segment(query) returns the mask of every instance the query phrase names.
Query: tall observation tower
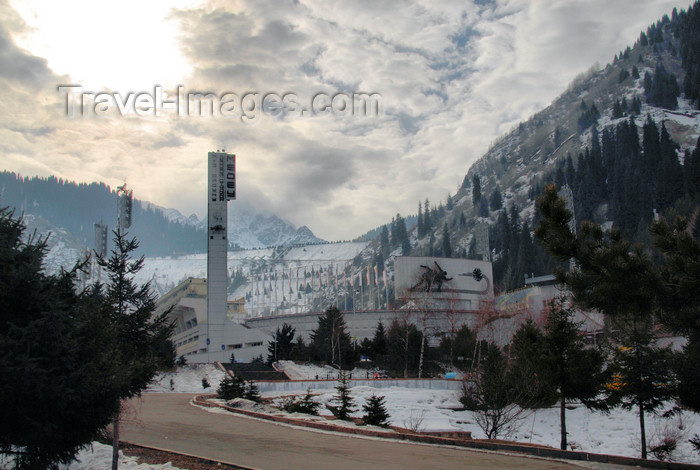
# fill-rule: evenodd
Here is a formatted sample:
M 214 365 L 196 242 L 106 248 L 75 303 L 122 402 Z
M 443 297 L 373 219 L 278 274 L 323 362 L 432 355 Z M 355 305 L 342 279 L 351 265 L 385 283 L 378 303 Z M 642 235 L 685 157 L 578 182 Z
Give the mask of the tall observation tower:
M 227 260 L 228 243 L 227 236 L 227 202 L 236 198 L 235 177 L 235 155 L 217 151 L 208 153 L 208 215 L 207 274 L 207 314 L 206 347 L 207 354 L 215 353 L 218 358 L 226 348 L 225 341 L 225 325 L 227 317 L 227 287 L 228 283 Z M 219 360 L 212 357 L 211 360 Z

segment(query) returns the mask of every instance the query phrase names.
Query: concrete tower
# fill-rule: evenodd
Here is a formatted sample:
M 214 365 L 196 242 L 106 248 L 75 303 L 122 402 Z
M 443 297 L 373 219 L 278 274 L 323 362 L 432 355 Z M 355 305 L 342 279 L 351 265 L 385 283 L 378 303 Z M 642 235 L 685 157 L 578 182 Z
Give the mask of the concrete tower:
M 207 230 L 208 234 L 207 257 L 207 305 L 206 350 L 211 360 L 218 360 L 226 348 L 225 341 L 225 327 L 227 316 L 227 287 L 228 283 L 227 260 L 227 202 L 235 198 L 235 155 L 217 151 L 208 153 L 208 223 Z M 200 343 L 203 336 L 200 330 Z

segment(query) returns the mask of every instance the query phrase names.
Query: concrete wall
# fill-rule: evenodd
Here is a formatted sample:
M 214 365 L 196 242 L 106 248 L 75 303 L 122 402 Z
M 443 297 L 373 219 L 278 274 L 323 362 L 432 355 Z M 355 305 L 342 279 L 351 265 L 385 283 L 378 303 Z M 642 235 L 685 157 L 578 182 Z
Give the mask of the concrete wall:
M 348 381 L 351 387 L 365 386 L 378 389 L 394 387 L 439 390 L 450 390 L 461 391 L 462 382 L 458 380 L 436 379 L 379 379 L 375 380 L 357 379 L 352 379 Z M 309 380 L 307 381 L 271 382 L 256 382 L 256 385 L 261 393 L 268 392 L 280 393 L 289 392 L 290 394 L 300 392 L 305 392 L 309 387 L 313 391 L 319 391 L 334 390 L 338 383 L 338 380 Z

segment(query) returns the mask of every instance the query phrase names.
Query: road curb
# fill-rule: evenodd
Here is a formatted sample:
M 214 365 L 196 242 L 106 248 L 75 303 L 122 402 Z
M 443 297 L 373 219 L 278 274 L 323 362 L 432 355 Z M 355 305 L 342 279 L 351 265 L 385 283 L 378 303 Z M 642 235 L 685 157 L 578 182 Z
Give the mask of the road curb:
M 270 421 L 328 431 L 379 438 L 401 440 L 430 444 L 446 445 L 481 450 L 507 452 L 522 454 L 538 457 L 560 459 L 572 461 L 601 463 L 655 469 L 678 470 L 695 470 L 700 469 L 700 465 L 659 461 L 636 458 L 584 452 L 563 450 L 537 445 L 528 444 L 510 443 L 489 440 L 461 439 L 404 432 L 397 429 L 393 432 L 388 432 L 357 428 L 351 428 L 281 416 L 277 416 L 234 408 L 223 404 L 209 402 L 209 399 L 218 397 L 214 394 L 195 395 L 192 401 L 195 405 L 211 408 L 221 408 L 233 413 Z

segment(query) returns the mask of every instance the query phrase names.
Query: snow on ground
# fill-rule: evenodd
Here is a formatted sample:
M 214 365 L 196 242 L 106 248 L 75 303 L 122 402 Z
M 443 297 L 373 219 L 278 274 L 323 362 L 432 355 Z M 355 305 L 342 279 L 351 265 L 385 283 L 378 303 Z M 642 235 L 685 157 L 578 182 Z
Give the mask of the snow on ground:
M 75 461 L 67 465 L 59 465 L 59 470 L 87 470 L 106 469 L 111 468 L 112 456 L 112 446 L 102 444 L 98 442 L 93 442 L 90 446 L 78 453 Z M 155 464 L 137 463 L 138 458 L 126 456 L 120 450 L 119 457 L 119 468 L 123 470 L 180 470 L 170 463 L 162 464 Z M 7 458 L 0 455 L 0 468 L 10 468 L 12 465 L 11 457 Z
M 85 449 L 78 454 L 76 461 L 67 466 L 59 466 L 60 470 L 106 469 L 111 468 L 112 456 L 112 446 L 105 445 L 96 442 L 89 448 Z M 124 456 L 120 451 L 119 464 L 119 468 L 123 470 L 179 470 L 178 467 L 174 467 L 171 463 L 161 464 L 147 464 L 145 463 L 139 464 L 136 457 Z
M 166 392 L 189 393 L 215 393 L 216 389 L 225 376 L 225 373 L 212 364 L 203 364 L 201 365 L 188 365 L 179 367 L 175 372 L 165 372 L 159 373 L 147 388 L 146 392 Z M 203 378 L 211 385 L 206 388 L 203 387 Z
M 351 416 L 362 417 L 362 407 L 373 393 L 384 397 L 391 425 L 423 431 L 444 431 L 449 430 L 470 431 L 475 439 L 482 439 L 486 436 L 476 423 L 474 412 L 464 410 L 454 411 L 460 408 L 459 392 L 447 390 L 428 390 L 393 387 L 377 389 L 365 385 L 351 388 L 351 393 L 357 409 Z M 617 407 L 608 414 L 589 411 L 581 405 L 567 405 L 567 429 L 570 448 L 574 450 L 634 457 L 640 457 L 639 436 L 639 419 L 635 411 L 627 411 Z M 673 462 L 700 463 L 700 457 L 692 448 L 687 440 L 700 432 L 700 414 L 685 411 L 680 418 L 664 418 L 647 415 L 646 429 L 649 446 L 659 443 L 664 435 L 675 436 L 678 442 L 678 448 L 672 455 Z M 560 439 L 559 408 L 555 407 L 532 411 L 518 422 L 517 429 L 510 435 L 500 437 L 514 441 L 545 445 L 558 448 Z M 297 380 L 324 378 L 327 373 L 333 374 L 335 370 L 329 367 L 296 364 L 290 361 L 281 361 L 286 371 Z M 314 390 L 315 400 L 323 404 L 319 410 L 321 416 L 332 416 L 324 405 L 332 402 L 335 390 Z M 273 398 L 290 393 L 262 393 L 262 397 Z M 352 374 L 361 377 L 365 371 L 356 370 Z M 298 397 L 303 395 L 306 390 L 297 392 Z M 180 391 L 177 385 L 175 391 Z
M 279 368 L 284 370 L 292 380 L 310 380 L 336 378 L 338 377 L 338 369 L 332 367 L 327 365 L 323 366 L 319 366 L 312 364 L 297 364 L 293 361 L 288 361 L 279 361 Z M 366 375 L 366 370 L 357 368 L 346 373 L 357 378 L 364 378 Z
M 351 416 L 362 417 L 362 406 L 372 394 L 384 396 L 392 425 L 420 431 L 444 431 L 449 430 L 470 431 L 475 439 L 486 438 L 478 426 L 473 412 L 460 410 L 459 392 L 447 390 L 431 390 L 397 387 L 377 389 L 367 386 L 357 386 L 350 389 L 357 410 Z M 639 419 L 636 412 L 618 408 L 607 414 L 588 411 L 583 405 L 567 405 L 567 428 L 570 447 L 574 450 L 633 457 L 639 457 Z M 671 458 L 673 462 L 700 463 L 700 457 L 687 441 L 700 431 L 700 414 L 685 412 L 679 417 L 664 418 L 647 415 L 647 438 L 650 446 L 660 442 L 664 436 L 674 436 L 679 443 Z M 177 371 L 159 374 L 149 387 L 148 392 L 183 393 L 214 393 L 224 374 L 212 364 L 179 367 Z M 531 411 L 518 423 L 517 429 L 510 435 L 500 437 L 518 442 L 538 444 L 559 448 L 559 408 L 555 407 Z M 82 462 L 62 469 L 108 468 L 111 457 L 111 447 L 95 443 L 93 452 L 89 449 L 79 454 Z M 330 368 L 296 364 L 285 361 L 284 366 L 291 375 L 300 379 L 314 379 L 336 371 Z M 124 464 L 119 468 L 134 469 L 173 469 L 168 465 L 137 465 L 133 459 L 124 456 Z M 324 405 L 332 402 L 335 390 L 318 390 L 313 392 L 316 400 Z M 279 398 L 282 393 L 262 393 L 262 397 Z M 330 417 L 331 413 L 323 406 L 319 409 L 320 415 Z M 296 413 L 293 417 L 303 419 L 320 419 Z M 203 377 L 209 382 L 210 388 L 202 388 Z M 206 409 L 213 412 L 224 412 L 220 409 Z M 353 371 L 360 376 L 365 372 Z M 301 397 L 306 390 L 297 392 Z

